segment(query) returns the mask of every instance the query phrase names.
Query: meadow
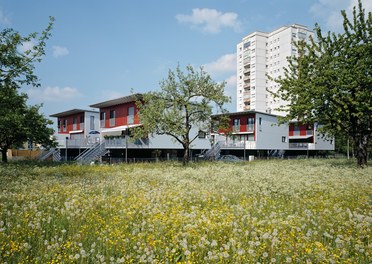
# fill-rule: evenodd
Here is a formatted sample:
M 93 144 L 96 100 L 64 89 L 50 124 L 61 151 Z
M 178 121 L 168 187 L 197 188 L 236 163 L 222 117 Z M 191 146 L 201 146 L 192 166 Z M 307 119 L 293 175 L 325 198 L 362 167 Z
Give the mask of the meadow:
M 358 169 L 346 160 L 273 160 L 234 164 L 222 163 L 199 163 L 184 167 L 177 163 L 166 163 L 81 166 L 72 164 L 47 166 L 16 163 L 0 166 L 0 263 L 370 263 L 372 251 L 371 231 L 372 217 L 372 168 Z

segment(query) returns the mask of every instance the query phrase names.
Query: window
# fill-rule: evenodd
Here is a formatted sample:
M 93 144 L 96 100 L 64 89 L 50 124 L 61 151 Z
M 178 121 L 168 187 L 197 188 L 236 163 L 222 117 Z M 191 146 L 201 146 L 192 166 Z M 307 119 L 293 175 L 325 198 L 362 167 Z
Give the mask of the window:
M 63 132 L 66 132 L 67 130 L 67 119 L 64 119 L 63 122 Z
M 203 131 L 199 131 L 198 134 L 198 138 L 201 139 L 205 139 L 206 137 L 206 133 Z
M 254 131 L 254 123 L 255 119 L 253 117 L 249 117 L 247 120 L 247 130 L 250 131 Z
M 259 117 L 259 130 L 262 131 L 262 119 L 263 118 Z
M 61 120 L 58 120 L 58 132 L 62 132 L 61 127 Z
M 104 112 L 100 112 L 100 127 L 105 127 L 105 125 L 106 113 Z
M 77 130 L 77 117 L 73 117 L 73 130 Z
M 234 119 L 233 124 L 233 132 L 239 132 L 240 130 L 240 119 L 238 118 L 236 119 Z
M 134 107 L 128 107 L 128 113 L 127 120 L 127 124 L 134 124 Z
M 94 116 L 90 116 L 90 130 L 95 130 L 95 123 L 94 125 L 95 121 L 95 117 Z
M 286 141 L 286 136 L 282 136 L 282 142 L 285 143 Z
M 300 134 L 300 126 L 295 125 L 294 128 L 294 134 L 292 135 L 296 136 L 299 136 Z
M 109 120 L 110 126 L 115 126 L 115 113 L 116 115 L 115 110 L 110 110 L 109 115 L 110 113 L 110 118 Z
M 81 115 L 80 118 L 80 129 L 83 129 L 84 128 L 84 124 L 85 120 L 84 119 L 84 115 Z

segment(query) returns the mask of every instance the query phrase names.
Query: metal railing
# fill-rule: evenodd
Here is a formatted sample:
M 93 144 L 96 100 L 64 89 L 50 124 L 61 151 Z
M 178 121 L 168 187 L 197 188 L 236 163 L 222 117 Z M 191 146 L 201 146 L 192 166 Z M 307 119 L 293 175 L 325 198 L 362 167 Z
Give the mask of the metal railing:
M 131 139 L 125 139 L 125 137 L 122 137 L 118 138 L 111 138 L 105 139 L 105 144 L 106 148 L 121 148 L 125 147 L 132 148 L 145 148 L 149 147 L 149 139 L 135 139 L 134 141 Z
M 53 161 L 60 161 L 61 159 L 60 150 L 58 149 L 52 148 L 46 151 L 43 151 L 37 158 L 37 160 L 42 161 L 44 161 L 51 157 Z
M 221 146 L 221 148 L 232 148 L 249 149 L 256 149 L 256 142 L 254 141 L 235 141 L 237 142 L 231 141 L 227 141 L 229 142 L 223 142 Z
M 78 155 L 75 159 L 78 163 L 88 163 L 99 159 L 107 153 L 108 151 L 105 146 L 105 140 L 100 141 L 102 142 L 97 142 L 96 144 L 89 148 L 84 151 Z

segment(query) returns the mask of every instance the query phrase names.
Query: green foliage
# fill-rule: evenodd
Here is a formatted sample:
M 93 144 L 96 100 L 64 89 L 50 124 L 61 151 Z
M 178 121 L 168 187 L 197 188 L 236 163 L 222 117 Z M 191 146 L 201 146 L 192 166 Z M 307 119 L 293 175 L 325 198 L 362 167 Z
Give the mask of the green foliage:
M 161 87 L 161 91 L 157 92 L 151 92 L 144 94 L 142 98 L 136 102 L 139 112 L 140 121 L 143 125 L 135 133 L 136 137 L 146 136 L 151 133 L 164 134 L 172 137 L 184 147 L 184 154 L 183 161 L 185 165 L 189 160 L 189 150 L 192 143 L 198 136 L 198 130 L 208 133 L 211 131 L 211 124 L 212 104 L 215 104 L 218 111 L 224 113 L 227 111 L 223 108 L 223 104 L 229 102 L 229 98 L 224 95 L 224 91 L 225 83 L 215 83 L 208 74 L 201 68 L 199 72 L 194 70 L 192 66 L 187 66 L 187 72 L 183 73 L 178 65 L 175 72 L 170 70 L 167 78 L 160 83 Z
M 342 135 L 347 138 L 353 138 L 358 165 L 367 166 L 367 147 L 371 137 L 372 101 L 372 34 L 372 16 L 370 11 L 367 17 L 360 1 L 358 8 L 354 7 L 352 21 L 347 18 L 345 11 L 341 11 L 344 18 L 344 34 L 329 33 L 323 36 L 320 26 L 316 24 L 315 31 L 318 40 L 311 39 L 311 43 L 298 42 L 299 57 L 289 58 L 289 66 L 285 71 L 285 78 L 276 80 L 281 86 L 276 96 L 290 103 L 280 110 L 290 111 L 283 121 L 296 120 L 311 123 L 318 122 L 324 125 L 320 130 L 331 135 Z
M 52 122 L 39 113 L 40 106 L 27 106 L 27 100 L 28 98 L 26 94 L 18 92 L 19 88 L 24 85 L 40 86 L 38 79 L 34 72 L 34 62 L 40 62 L 45 53 L 44 50 L 46 44 L 46 40 L 50 37 L 50 33 L 54 19 L 51 17 L 48 27 L 44 30 L 36 43 L 31 49 L 24 52 L 20 52 L 20 48 L 25 42 L 34 41 L 38 34 L 33 33 L 25 37 L 23 37 L 17 32 L 12 29 L 5 29 L 0 32 L 0 149 L 3 161 L 7 161 L 6 151 L 13 146 L 18 146 L 28 141 L 47 146 L 53 146 L 54 142 L 52 136 L 54 131 L 49 126 Z
M 0 164 L 0 181 L 7 184 L 0 184 L 0 263 L 11 263 L 72 263 L 258 263 L 369 263 L 371 258 L 371 200 L 372 168 L 358 170 L 345 160 L 311 160 L 279 160 L 247 162 L 240 165 L 221 163 L 205 163 L 184 167 L 177 163 L 128 164 L 112 166 L 81 166 L 74 164 L 53 167 L 18 163 Z

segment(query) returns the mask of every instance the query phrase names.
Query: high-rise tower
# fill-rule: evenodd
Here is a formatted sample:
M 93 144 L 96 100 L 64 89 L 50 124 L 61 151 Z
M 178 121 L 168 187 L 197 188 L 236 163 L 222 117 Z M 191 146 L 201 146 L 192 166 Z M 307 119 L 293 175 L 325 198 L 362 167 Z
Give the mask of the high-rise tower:
M 284 115 L 285 113 L 274 110 L 281 105 L 285 105 L 286 102 L 273 98 L 267 91 L 267 89 L 275 92 L 280 86 L 274 81 L 269 80 L 268 75 L 274 78 L 285 75 L 283 68 L 288 66 L 287 57 L 297 55 L 297 50 L 294 43 L 300 40 L 308 41 L 310 35 L 314 35 L 312 31 L 308 30 L 306 26 L 295 24 L 289 26 L 284 26 L 276 30 L 269 33 L 261 32 L 257 31 L 250 34 L 243 38 L 241 42 L 237 45 L 237 111 L 252 110 L 280 115 Z

